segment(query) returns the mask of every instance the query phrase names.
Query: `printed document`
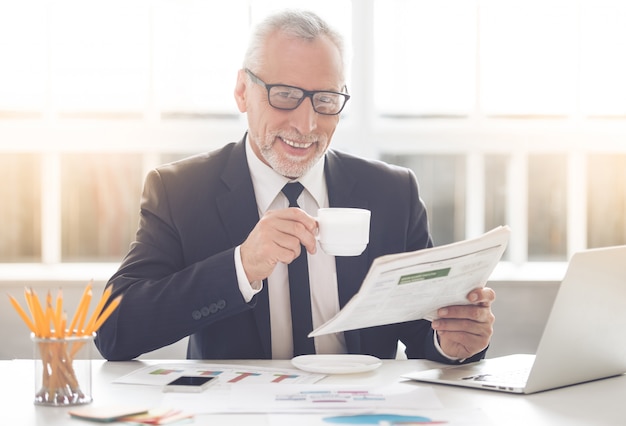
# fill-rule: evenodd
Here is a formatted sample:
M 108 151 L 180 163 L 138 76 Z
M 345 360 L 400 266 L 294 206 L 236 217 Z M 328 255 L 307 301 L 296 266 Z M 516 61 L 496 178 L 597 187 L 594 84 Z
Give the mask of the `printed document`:
M 432 387 L 416 386 L 412 383 L 395 383 L 390 385 L 378 386 L 348 386 L 316 384 L 312 385 L 292 384 L 251 384 L 241 385 L 235 384 L 226 388 L 219 389 L 213 386 L 204 392 L 196 394 L 184 393 L 165 393 L 162 400 L 162 406 L 175 407 L 189 413 L 199 414 L 218 413 L 301 413 L 360 412 L 378 409 L 394 410 L 409 407 L 416 409 L 442 409 L 443 405 L 437 397 Z
M 510 230 L 508 226 L 500 226 L 477 238 L 442 246 L 411 252 L 382 256 L 374 260 L 359 291 L 336 316 L 310 333 L 309 337 L 350 330 L 422 319 L 432 320 L 436 318 L 438 309 L 447 306 L 468 304 L 467 295 L 471 290 L 484 286 L 505 251 L 509 240 Z

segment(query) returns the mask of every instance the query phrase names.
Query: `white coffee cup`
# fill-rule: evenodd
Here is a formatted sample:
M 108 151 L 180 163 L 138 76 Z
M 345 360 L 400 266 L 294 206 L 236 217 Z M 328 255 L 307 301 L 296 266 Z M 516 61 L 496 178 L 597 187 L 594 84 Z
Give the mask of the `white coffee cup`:
M 371 213 L 369 210 L 356 208 L 323 208 L 318 210 L 317 218 L 318 226 L 318 234 L 317 238 L 323 251 L 328 255 L 339 256 L 358 256 L 364 251 L 369 241 L 370 221 Z

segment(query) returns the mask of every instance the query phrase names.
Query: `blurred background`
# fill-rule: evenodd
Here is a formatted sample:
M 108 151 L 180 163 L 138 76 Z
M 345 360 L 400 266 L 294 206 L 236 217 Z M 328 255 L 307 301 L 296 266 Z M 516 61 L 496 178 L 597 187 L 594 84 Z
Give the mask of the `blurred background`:
M 511 242 L 498 271 L 502 279 L 561 278 L 566 260 L 578 249 L 626 244 L 626 2 L 618 0 L 337 0 L 293 1 L 230 0 L 224 3 L 205 0 L 0 0 L 0 282 L 105 280 L 117 268 L 135 234 L 142 183 L 149 168 L 239 140 L 246 129 L 245 117 L 238 113 L 232 93 L 251 26 L 270 12 L 286 6 L 313 9 L 343 33 L 348 41 L 350 64 L 348 87 L 352 97 L 343 114 L 333 147 L 413 168 L 419 180 L 437 245 L 472 237 L 503 223 L 513 228 Z

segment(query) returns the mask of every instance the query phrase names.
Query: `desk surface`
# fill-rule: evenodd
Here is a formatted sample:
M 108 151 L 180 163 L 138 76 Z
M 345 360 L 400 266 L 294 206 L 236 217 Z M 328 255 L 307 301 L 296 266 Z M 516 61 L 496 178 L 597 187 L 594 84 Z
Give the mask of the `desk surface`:
M 441 385 L 429 385 L 446 409 L 481 409 L 494 425 L 569 425 L 626 425 L 626 376 L 622 376 L 529 395 L 513 395 L 481 390 L 465 389 Z M 65 408 L 35 406 L 32 402 L 34 395 L 34 360 L 29 360 L 0 361 L 0 374 L 3 379 L 0 394 L 0 425 L 49 425 L 53 426 L 64 425 L 76 426 L 97 424 L 69 418 Z M 150 407 L 157 407 L 162 397 L 161 388 L 140 385 L 112 384 L 113 380 L 147 365 L 171 362 L 179 363 L 187 361 L 149 361 L 107 362 L 95 359 L 92 363 L 94 404 L 101 405 L 132 402 Z M 378 385 L 389 384 L 401 380 L 400 376 L 408 372 L 432 367 L 433 363 L 419 360 L 389 360 L 375 371 L 357 374 L 328 376 L 318 383 L 337 385 Z M 194 424 L 229 425 L 253 424 L 258 425 L 269 425 L 266 415 L 221 414 L 196 416 Z M 289 361 L 228 361 L 224 364 L 238 364 L 254 366 L 273 366 L 277 368 L 293 368 Z M 213 365 L 220 361 L 208 361 Z

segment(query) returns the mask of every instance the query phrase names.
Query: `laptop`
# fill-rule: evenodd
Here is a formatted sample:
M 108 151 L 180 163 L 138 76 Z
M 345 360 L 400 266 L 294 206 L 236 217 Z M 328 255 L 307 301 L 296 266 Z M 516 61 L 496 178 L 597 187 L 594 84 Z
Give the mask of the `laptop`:
M 476 388 L 513 393 L 528 394 L 623 374 L 626 370 L 626 246 L 611 247 L 585 250 L 574 254 L 559 289 L 535 354 L 518 354 L 488 359 L 464 365 L 449 366 L 406 374 L 402 377 L 419 381 Z

